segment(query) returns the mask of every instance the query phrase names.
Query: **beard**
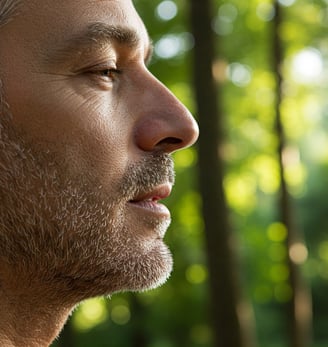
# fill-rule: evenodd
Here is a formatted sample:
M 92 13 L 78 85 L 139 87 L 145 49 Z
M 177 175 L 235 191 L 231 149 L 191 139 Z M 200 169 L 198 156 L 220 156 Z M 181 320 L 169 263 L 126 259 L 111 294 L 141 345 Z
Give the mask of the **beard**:
M 18 277 L 30 282 L 37 282 L 59 294 L 64 294 L 74 300 L 82 300 L 92 296 L 105 295 L 124 290 L 142 290 L 157 287 L 166 281 L 172 269 L 172 255 L 161 239 L 170 223 L 170 218 L 159 219 L 154 217 L 137 218 L 129 213 L 128 202 L 141 191 L 148 191 L 160 184 L 175 181 L 171 156 L 164 154 L 149 154 L 141 161 L 127 167 L 122 177 L 110 187 L 103 187 L 95 177 L 87 173 L 70 173 L 69 164 L 55 151 L 51 151 L 45 143 L 33 143 L 13 128 L 11 116 L 3 102 L 0 123 L 0 259 L 8 265 Z

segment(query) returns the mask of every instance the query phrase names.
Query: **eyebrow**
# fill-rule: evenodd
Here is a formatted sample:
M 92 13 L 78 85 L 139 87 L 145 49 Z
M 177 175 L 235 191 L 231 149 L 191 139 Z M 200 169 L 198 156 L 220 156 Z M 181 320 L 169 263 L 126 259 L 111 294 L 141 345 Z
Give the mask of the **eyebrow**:
M 133 47 L 137 46 L 140 41 L 140 39 L 136 33 L 136 32 L 126 27 L 108 25 L 98 22 L 100 23 L 94 23 L 88 26 L 87 31 L 80 37 L 75 38 L 75 40 L 80 41 L 93 41 L 97 42 L 98 40 L 103 39 L 114 40 L 121 44 L 124 44 Z
M 80 34 L 70 37 L 63 43 L 61 43 L 59 48 L 57 47 L 55 53 L 50 55 L 56 59 L 54 60 L 63 60 L 61 59 L 75 53 L 79 53 L 93 46 L 97 46 L 102 47 L 114 41 L 121 45 L 127 46 L 131 48 L 136 48 L 141 43 L 141 39 L 133 29 L 123 26 L 115 26 L 100 22 L 96 22 L 89 25 L 85 31 Z M 153 54 L 153 47 L 152 40 L 148 37 L 147 51 L 144 59 L 146 64 L 148 64 Z

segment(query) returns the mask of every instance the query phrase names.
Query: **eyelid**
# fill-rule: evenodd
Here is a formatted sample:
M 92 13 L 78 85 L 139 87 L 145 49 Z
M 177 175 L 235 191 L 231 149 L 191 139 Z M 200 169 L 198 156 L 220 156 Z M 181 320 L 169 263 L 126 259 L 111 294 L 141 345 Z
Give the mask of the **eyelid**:
M 86 65 L 87 66 L 78 69 L 74 71 L 73 72 L 77 74 L 89 72 L 107 70 L 119 70 L 115 61 L 108 61 L 102 63 Z
M 111 68 L 105 68 L 107 69 L 103 69 L 92 71 L 90 72 L 96 75 L 99 74 L 99 77 L 104 78 L 108 78 L 112 80 L 115 79 L 116 75 L 118 75 L 122 73 L 122 71 L 117 69 Z M 111 74 L 115 74 L 113 75 L 115 76 L 107 76 L 104 74 L 103 73 L 105 72 L 109 72 Z

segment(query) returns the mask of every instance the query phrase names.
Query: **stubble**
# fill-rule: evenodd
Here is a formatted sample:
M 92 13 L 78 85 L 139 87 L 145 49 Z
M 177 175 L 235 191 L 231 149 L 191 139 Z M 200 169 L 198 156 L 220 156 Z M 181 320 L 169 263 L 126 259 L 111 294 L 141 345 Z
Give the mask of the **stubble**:
M 172 257 L 166 245 L 156 237 L 145 236 L 139 225 L 151 225 L 155 235 L 164 234 L 170 222 L 168 218 L 159 220 L 154 218 L 134 224 L 127 212 L 126 204 L 140 191 L 147 191 L 159 184 L 174 181 L 174 171 L 171 157 L 165 154 L 147 155 L 142 161 L 128 166 L 120 182 L 113 187 L 104 187 L 93 177 L 85 173 L 69 177 L 67 164 L 43 144 L 28 143 L 24 137 L 13 129 L 10 112 L 3 102 L 0 124 L 0 256 L 18 273 L 42 282 L 59 290 L 66 291 L 79 296 L 79 300 L 92 296 L 107 294 L 123 290 L 141 290 L 155 287 L 165 282 L 172 269 Z

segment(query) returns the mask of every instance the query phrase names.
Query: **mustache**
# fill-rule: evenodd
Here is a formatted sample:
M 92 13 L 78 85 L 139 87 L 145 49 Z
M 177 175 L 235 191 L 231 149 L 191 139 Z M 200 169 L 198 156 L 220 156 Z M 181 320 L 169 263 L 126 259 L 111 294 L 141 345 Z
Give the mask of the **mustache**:
M 167 183 L 174 184 L 175 178 L 174 163 L 172 157 L 168 154 L 163 153 L 157 154 L 154 153 L 149 155 L 138 162 L 128 166 L 121 182 L 120 189 L 119 189 L 123 197 L 129 200 L 131 199 L 141 192 L 145 192 L 151 190 L 161 184 Z

